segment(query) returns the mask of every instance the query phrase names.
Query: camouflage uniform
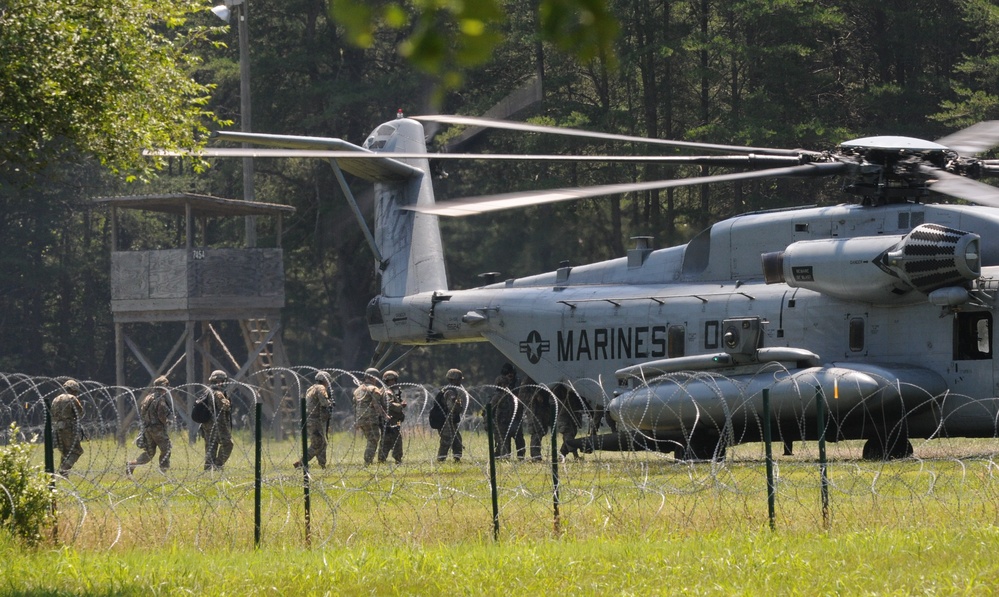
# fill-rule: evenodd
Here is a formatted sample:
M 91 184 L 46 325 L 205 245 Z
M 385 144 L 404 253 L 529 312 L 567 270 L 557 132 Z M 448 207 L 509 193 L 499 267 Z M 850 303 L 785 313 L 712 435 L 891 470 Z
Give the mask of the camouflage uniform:
M 375 369 L 368 369 L 365 373 L 365 380 L 355 390 L 353 394 L 355 409 L 355 426 L 361 430 L 366 439 L 366 445 L 364 453 L 364 464 L 371 464 L 375 457 L 381 436 L 381 432 L 385 419 L 384 398 L 383 391 L 379 384 L 380 373 Z
M 308 449 L 305 459 L 308 463 L 314 456 L 321 468 L 326 468 L 327 460 L 327 433 L 334 403 L 329 387 L 331 382 L 327 373 L 321 371 L 316 377 L 316 383 L 308 388 L 306 395 L 306 410 L 307 414 L 306 425 L 308 436 Z M 295 461 L 294 465 L 297 469 L 302 466 L 302 460 Z
M 126 467 L 126 473 L 131 474 L 135 467 L 149 463 L 156 454 L 158 447 L 160 451 L 159 466 L 161 471 L 169 470 L 172 445 L 168 433 L 169 425 L 172 419 L 172 406 L 168 388 L 169 380 L 164 376 L 160 376 L 154 382 L 154 388 L 145 396 L 140 405 L 139 410 L 142 427 L 141 435 L 142 443 L 139 447 L 144 450 L 133 462 L 129 462 Z
M 523 407 L 518 402 L 513 390 L 517 385 L 517 377 L 512 364 L 506 363 L 494 383 L 497 389 L 490 401 L 493 415 L 493 433 L 497 457 L 504 458 L 511 456 L 511 439 L 516 446 L 518 458 L 522 460 L 525 455 L 525 442 L 522 427 Z
M 82 446 L 82 430 L 81 421 L 83 414 L 83 408 L 78 396 L 80 392 L 80 385 L 74 380 L 67 380 L 63 385 L 64 392 L 53 399 L 51 406 L 51 414 L 52 428 L 56 446 L 60 451 L 62 455 L 58 473 L 64 477 L 84 452 Z
M 542 460 L 542 439 L 551 433 L 553 413 L 552 396 L 544 388 L 532 387 L 536 384 L 532 379 L 528 379 L 520 392 L 520 400 L 526 411 L 526 423 L 530 436 L 530 444 L 531 460 Z
M 438 461 L 445 461 L 450 450 L 456 462 L 461 460 L 463 453 L 463 446 L 462 439 L 459 429 L 459 425 L 467 405 L 467 397 L 461 384 L 463 377 L 460 371 L 456 369 L 450 369 L 447 375 L 447 380 L 449 384 L 441 388 L 437 398 L 440 402 L 445 414 L 445 422 L 439 431 L 440 439 L 437 457 Z
M 209 422 L 201 425 L 200 432 L 205 441 L 205 457 L 204 466 L 205 470 L 221 470 L 231 454 L 233 447 L 233 443 L 231 435 L 231 401 L 221 387 L 227 379 L 224 372 L 216 371 L 211 374 L 209 381 L 212 385 L 209 390 L 210 394 L 209 407 L 213 414 L 213 419 Z
M 564 456 L 571 452 L 578 458 L 578 449 L 569 447 L 567 441 L 575 439 L 582 421 L 583 415 L 586 409 L 581 397 L 566 386 L 559 386 L 555 391 L 555 395 L 558 402 L 558 409 L 556 417 L 556 429 L 562 436 L 562 443 L 560 447 L 560 453 Z
M 393 389 L 398 379 L 398 374 L 393 371 L 387 371 L 382 377 L 386 385 L 385 389 L 386 409 L 387 418 L 382 433 L 378 454 L 378 462 L 386 462 L 390 450 L 396 463 L 401 463 L 403 456 L 403 443 L 401 439 L 401 425 L 405 418 L 405 410 L 408 403 L 403 399 L 400 390 Z

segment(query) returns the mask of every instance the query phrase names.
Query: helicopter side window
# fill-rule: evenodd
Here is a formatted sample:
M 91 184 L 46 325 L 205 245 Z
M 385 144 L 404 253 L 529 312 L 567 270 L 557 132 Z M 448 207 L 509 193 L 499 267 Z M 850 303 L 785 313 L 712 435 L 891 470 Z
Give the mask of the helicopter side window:
M 719 331 L 720 327 L 719 323 L 716 319 L 715 321 L 709 321 L 705 322 L 704 337 L 704 349 L 717 349 L 719 345 Z
M 860 352 L 864 350 L 865 344 L 865 319 L 858 317 L 849 319 L 849 347 L 851 352 Z
M 681 357 L 685 355 L 685 328 L 681 325 L 671 325 L 668 330 L 668 336 L 667 357 L 672 358 Z
M 992 358 L 991 338 L 992 316 L 990 312 L 966 312 L 958 313 L 954 321 L 954 360 L 983 360 Z

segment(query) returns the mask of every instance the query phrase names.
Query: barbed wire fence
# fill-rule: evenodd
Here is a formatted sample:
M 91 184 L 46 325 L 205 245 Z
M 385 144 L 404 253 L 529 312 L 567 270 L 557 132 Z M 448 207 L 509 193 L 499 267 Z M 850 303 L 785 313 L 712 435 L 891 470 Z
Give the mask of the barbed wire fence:
M 466 386 L 467 406 L 459 429 L 465 443 L 461 461 L 437 459 L 439 436 L 427 421 L 439 386 L 409 381 L 396 386 L 408 404 L 401 432 L 403 459 L 364 464 L 365 437 L 355 428 L 352 394 L 363 374 L 330 369 L 335 405 L 329 427 L 326 465 L 293 466 L 303 455 L 302 401 L 318 370 L 303 367 L 267 370 L 258 375 L 281 376 L 287 394 L 264 410 L 260 394 L 274 385 L 252 377 L 226 387 L 232 403 L 233 452 L 221 470 L 205 470 L 205 444 L 190 419 L 189 407 L 208 387 L 200 384 L 169 388 L 175 414 L 169 429 L 172 445 L 169 468 L 160 471 L 156 461 L 126 470 L 142 451 L 134 443 L 142 428 L 137 407 L 151 388 L 128 388 L 81 381 L 83 455 L 65 475 L 55 472 L 60 455 L 57 449 L 50 465 L 56 513 L 51 522 L 54 542 L 89 549 L 157 548 L 180 544 L 207 550 L 279 546 L 377 544 L 431 544 L 472 541 L 623 536 L 661 540 L 676 534 L 773 527 L 777 531 L 848 530 L 935 524 L 969 525 L 996 524 L 999 516 L 999 445 L 994 438 L 914 440 L 914 456 L 890 462 L 863 460 L 861 441 L 796 441 L 790 454 L 778 437 L 768 459 L 767 443 L 723 440 L 707 460 L 677 459 L 677 454 L 652 451 L 592 452 L 562 443 L 574 433 L 585 439 L 596 413 L 563 405 L 565 392 L 533 383 L 511 390 L 490 384 Z M 0 373 L 0 443 L 8 443 L 12 422 L 24 440 L 37 444 L 32 456 L 38 467 L 45 467 L 46 420 L 52 399 L 63 391 L 63 379 Z M 513 402 L 524 436 L 524 452 L 517 452 L 516 433 L 488 431 L 502 421 L 489 401 L 505 392 Z M 525 395 L 545 395 L 558 412 L 536 413 Z M 726 438 L 726 421 L 715 421 L 714 435 Z M 530 438 L 540 417 L 542 441 Z M 509 456 L 499 445 L 512 441 Z

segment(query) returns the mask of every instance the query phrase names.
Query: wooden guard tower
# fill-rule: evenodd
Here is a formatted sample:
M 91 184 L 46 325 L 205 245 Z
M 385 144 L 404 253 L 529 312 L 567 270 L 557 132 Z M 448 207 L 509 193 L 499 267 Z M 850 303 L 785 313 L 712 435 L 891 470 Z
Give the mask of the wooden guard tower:
M 285 302 L 283 256 L 280 244 L 283 215 L 294 213 L 294 207 L 185 193 L 95 199 L 98 203 L 110 205 L 112 218 L 111 307 L 115 329 L 117 385 L 126 386 L 125 369 L 126 349 L 149 375 L 148 386 L 155 377 L 170 371 L 183 360 L 186 366 L 186 384 L 205 383 L 212 369 L 224 369 L 234 381 L 250 378 L 250 383 L 261 388 L 264 414 L 273 420 L 283 393 L 281 375 L 258 375 L 263 369 L 288 365 L 281 340 L 280 311 Z M 119 209 L 159 212 L 177 216 L 185 232 L 183 248 L 151 250 L 121 250 L 119 243 Z M 209 218 L 265 216 L 276 217 L 276 248 L 214 248 L 207 246 L 207 229 Z M 170 351 L 157 366 L 128 335 L 126 325 L 184 322 L 184 330 Z M 242 364 L 217 333 L 217 321 L 238 320 L 245 344 L 245 359 Z M 136 415 L 121 396 L 118 404 L 120 440 Z M 177 404 L 177 410 L 192 432 L 197 427 L 188 417 L 193 404 Z M 185 401 L 185 395 L 179 392 L 174 399 Z M 135 385 L 147 385 L 146 379 Z

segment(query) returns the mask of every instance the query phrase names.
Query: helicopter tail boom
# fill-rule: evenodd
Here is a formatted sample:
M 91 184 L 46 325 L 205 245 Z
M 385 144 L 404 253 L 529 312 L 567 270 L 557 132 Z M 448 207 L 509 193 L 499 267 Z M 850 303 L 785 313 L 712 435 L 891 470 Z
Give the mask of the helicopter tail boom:
M 375 243 L 381 260 L 378 265 L 381 275 L 381 296 L 398 297 L 447 290 L 447 283 L 442 244 L 437 216 L 416 212 L 405 208 L 433 206 L 435 202 L 428 159 L 406 159 L 401 160 L 414 168 L 414 174 L 402 180 L 383 179 L 375 182 Z M 376 128 L 364 143 L 364 148 L 379 153 L 426 153 L 423 125 L 414 120 L 400 118 L 383 124 Z

